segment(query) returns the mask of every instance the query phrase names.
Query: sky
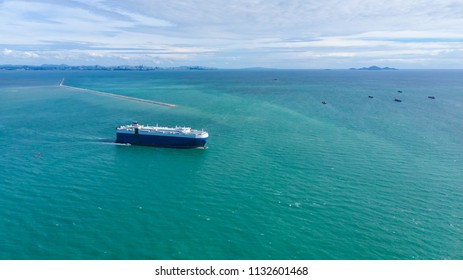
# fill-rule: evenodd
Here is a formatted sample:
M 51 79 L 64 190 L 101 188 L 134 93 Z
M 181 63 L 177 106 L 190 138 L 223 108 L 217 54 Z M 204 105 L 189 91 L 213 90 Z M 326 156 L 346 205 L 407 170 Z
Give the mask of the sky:
M 30 65 L 53 64 L 84 65 L 139 65 L 169 67 L 195 65 L 220 68 L 237 68 L 260 67 L 290 69 L 341 69 L 374 65 L 410 69 L 463 69 L 463 0 L 456 0 L 292 0 L 123 0 L 0 0 L 0 64 L 26 64 Z

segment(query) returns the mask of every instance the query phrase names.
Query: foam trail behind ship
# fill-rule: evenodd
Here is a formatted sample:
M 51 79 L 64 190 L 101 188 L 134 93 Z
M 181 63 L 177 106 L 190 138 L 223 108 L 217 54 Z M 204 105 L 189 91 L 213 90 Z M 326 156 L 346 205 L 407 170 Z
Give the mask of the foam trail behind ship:
M 124 99 L 141 102 L 170 107 L 176 107 L 176 105 L 174 104 L 165 103 L 156 101 L 143 99 L 139 98 L 131 97 L 126 96 L 112 93 L 105 92 L 82 88 L 65 85 L 64 84 L 64 77 L 60 82 L 59 86 L 68 88 L 76 90 L 85 91 L 90 93 L 102 95 L 117 98 Z

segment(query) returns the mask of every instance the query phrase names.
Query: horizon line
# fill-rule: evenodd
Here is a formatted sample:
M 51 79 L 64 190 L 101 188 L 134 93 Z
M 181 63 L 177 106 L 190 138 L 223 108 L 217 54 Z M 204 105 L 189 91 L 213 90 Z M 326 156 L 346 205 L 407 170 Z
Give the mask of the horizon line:
M 152 66 L 140 64 L 138 65 L 110 65 L 88 64 L 71 65 L 67 64 L 0 64 L 0 70 L 5 70 L 9 71 L 14 70 L 26 70 L 31 71 L 38 70 L 36 71 L 45 70 L 79 70 L 83 71 L 100 70 L 135 71 L 164 70 L 179 70 L 183 69 L 192 70 L 348 70 L 371 71 L 383 71 L 406 70 L 463 70 L 463 68 L 398 68 L 386 66 L 384 67 L 374 66 L 376 65 L 369 66 L 342 68 L 320 67 L 322 68 L 286 68 L 270 67 L 254 66 L 246 67 L 226 68 L 196 65 L 165 66 Z M 78 68 L 80 67 L 89 69 L 65 69 L 66 68 Z M 367 69 L 371 67 L 377 67 L 381 69 Z M 39 68 L 37 69 L 27 69 L 28 67 L 33 68 Z M 40 67 L 48 68 L 50 69 L 40 69 Z M 9 67 L 13 68 L 15 69 L 6 69 Z M 59 69 L 59 67 L 63 67 L 64 69 Z

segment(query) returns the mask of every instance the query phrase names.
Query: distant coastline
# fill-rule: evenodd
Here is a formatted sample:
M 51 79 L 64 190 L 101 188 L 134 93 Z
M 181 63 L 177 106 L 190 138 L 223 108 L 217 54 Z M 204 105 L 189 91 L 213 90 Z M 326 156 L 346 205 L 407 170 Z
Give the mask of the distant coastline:
M 144 71 L 167 70 L 217 70 L 217 68 L 206 67 L 202 66 L 190 66 L 168 67 L 160 67 L 142 66 L 144 65 L 136 66 L 121 65 L 117 66 L 110 66 L 90 65 L 72 66 L 64 64 L 54 65 L 56 64 L 45 64 L 40 66 L 28 65 L 0 65 L 0 70 L 90 70 L 113 71 Z
M 380 70 L 399 70 L 395 68 L 385 67 L 381 68 L 383 67 L 373 66 L 369 66 L 371 67 L 354 68 L 350 68 L 349 70 L 371 70 L 375 71 Z
M 59 71 L 68 70 L 88 70 L 92 71 L 96 70 L 101 71 L 147 71 L 170 70 L 219 70 L 219 68 L 200 66 L 188 66 L 166 67 L 149 66 L 139 65 L 135 66 L 129 65 L 104 66 L 98 65 L 79 65 L 75 66 L 63 64 L 54 64 L 32 65 L 22 65 L 4 64 L 0 66 L 0 70 L 61 70 Z M 396 68 L 387 67 L 369 66 L 371 67 L 351 68 L 347 70 L 368 70 L 372 71 L 391 70 L 399 70 Z M 253 67 L 248 68 L 242 68 L 239 70 L 276 70 L 275 68 Z M 325 70 L 333 70 L 331 69 L 322 69 Z

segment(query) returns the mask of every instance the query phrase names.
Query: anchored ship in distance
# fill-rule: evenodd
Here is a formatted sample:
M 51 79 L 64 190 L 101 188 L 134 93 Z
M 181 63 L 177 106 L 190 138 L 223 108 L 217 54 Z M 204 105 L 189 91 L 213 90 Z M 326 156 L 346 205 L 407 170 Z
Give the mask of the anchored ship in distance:
M 119 143 L 137 145 L 162 147 L 175 148 L 204 148 L 208 139 L 208 133 L 203 130 L 196 130 L 189 127 L 174 127 L 148 126 L 141 125 L 136 122 L 132 122 L 131 124 L 117 127 L 117 135 L 116 142 Z

